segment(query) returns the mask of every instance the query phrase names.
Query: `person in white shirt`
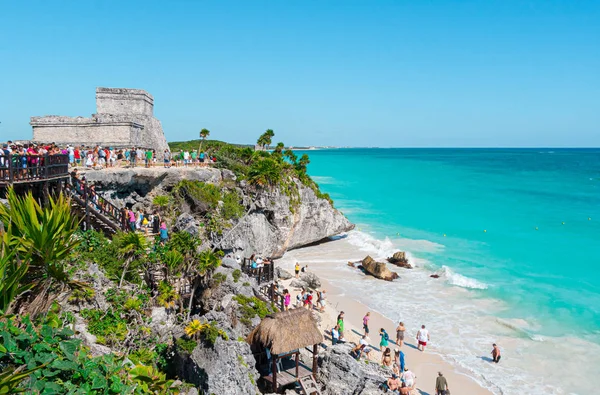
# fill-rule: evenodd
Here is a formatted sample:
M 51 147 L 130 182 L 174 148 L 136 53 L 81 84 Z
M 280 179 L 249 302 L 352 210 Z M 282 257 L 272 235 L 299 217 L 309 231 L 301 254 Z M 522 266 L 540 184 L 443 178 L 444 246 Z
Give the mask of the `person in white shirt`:
M 406 367 L 404 371 L 401 376 L 401 381 L 405 382 L 407 387 L 414 388 L 415 381 L 416 375 L 412 372 Z
M 420 351 L 424 351 L 428 341 L 430 340 L 430 337 L 427 329 L 425 329 L 425 325 L 422 325 L 420 330 L 418 332 L 416 338 L 418 341 L 418 348 Z

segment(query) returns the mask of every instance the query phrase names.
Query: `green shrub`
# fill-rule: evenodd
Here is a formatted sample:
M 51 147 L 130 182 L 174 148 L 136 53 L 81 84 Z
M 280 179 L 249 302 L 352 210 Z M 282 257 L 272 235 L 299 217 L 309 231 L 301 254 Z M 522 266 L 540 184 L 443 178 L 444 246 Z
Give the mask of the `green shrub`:
M 128 357 L 134 364 L 152 365 L 156 362 L 158 357 L 158 353 L 146 347 L 143 347 L 130 353 Z
M 269 308 L 268 304 L 261 300 L 256 297 L 247 297 L 243 295 L 235 295 L 234 299 L 240 306 L 240 310 L 242 314 L 240 321 L 247 325 L 249 324 L 251 319 L 258 315 L 262 319 L 267 315 L 273 313 Z
M 223 273 L 215 273 L 212 277 L 213 283 L 218 286 L 219 285 L 227 279 L 227 275 Z
M 236 269 L 232 272 L 232 276 L 234 280 L 234 282 L 238 282 L 240 278 L 242 273 L 241 270 L 237 269 Z
M 242 217 L 245 211 L 244 206 L 240 203 L 241 199 L 237 191 L 233 191 L 229 192 L 225 192 L 223 195 L 223 204 L 221 208 L 221 213 L 224 219 L 228 220 L 232 219 L 236 219 Z
M 98 337 L 98 343 L 101 339 L 103 344 L 111 345 L 124 340 L 128 333 L 127 320 L 121 317 L 119 313 L 110 308 L 106 311 L 98 309 L 85 309 L 81 311 L 81 315 L 87 320 L 89 332 Z
M 176 341 L 176 345 L 178 349 L 188 354 L 191 354 L 196 347 L 198 343 L 194 340 L 189 340 L 182 337 L 183 338 L 178 338 Z

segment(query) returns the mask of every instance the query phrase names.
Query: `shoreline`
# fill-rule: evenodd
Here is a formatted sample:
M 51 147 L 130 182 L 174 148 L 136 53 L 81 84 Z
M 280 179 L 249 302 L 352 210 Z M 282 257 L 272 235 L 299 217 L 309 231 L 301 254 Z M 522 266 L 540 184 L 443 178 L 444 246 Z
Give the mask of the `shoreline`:
M 344 336 L 347 342 L 358 343 L 363 334 L 362 323 L 362 318 L 366 312 L 371 312 L 369 344 L 373 349 L 371 363 L 381 363 L 381 353 L 379 349 L 379 328 L 385 328 L 390 337 L 389 346 L 393 351 L 397 346 L 395 342 L 397 323 L 361 302 L 347 296 L 343 289 L 332 284 L 324 270 L 319 270 L 316 264 L 308 270 L 318 276 L 321 282 L 320 290 L 326 290 L 326 307 L 324 313 L 320 313 L 322 318 L 318 325 L 325 337 L 325 341 L 330 343 L 330 339 L 327 335 L 336 322 L 339 311 L 345 311 L 345 327 Z M 494 393 L 479 383 L 465 370 L 452 364 L 444 359 L 442 355 L 427 349 L 423 352 L 417 350 L 416 345 L 415 334 L 406 329 L 404 345 L 400 349 L 405 355 L 406 366 L 416 375 L 415 389 L 410 393 L 414 394 L 429 395 L 435 394 L 435 383 L 438 371 L 442 372 L 448 381 L 450 390 L 456 393 L 466 393 L 474 395 L 490 395 Z M 291 294 L 292 305 L 301 289 L 288 286 L 294 278 L 280 282 L 282 288 L 288 288 Z M 293 267 L 286 263 L 280 263 L 280 267 L 293 273 Z M 433 332 L 432 341 L 436 340 Z

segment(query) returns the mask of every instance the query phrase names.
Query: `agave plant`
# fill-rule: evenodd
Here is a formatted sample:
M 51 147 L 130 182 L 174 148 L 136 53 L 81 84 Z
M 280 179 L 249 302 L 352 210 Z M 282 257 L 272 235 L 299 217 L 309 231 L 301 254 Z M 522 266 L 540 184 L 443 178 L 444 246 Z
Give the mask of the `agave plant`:
M 173 387 L 173 380 L 167 380 L 165 374 L 161 372 L 153 366 L 137 365 L 129 371 L 129 375 L 132 381 L 138 384 L 139 392 L 143 394 L 175 394 L 179 393 L 178 389 Z
M 7 194 L 8 206 L 0 205 L 0 220 L 19 244 L 15 247 L 16 257 L 23 262 L 26 257 L 30 264 L 21 282 L 30 288 L 30 297 L 24 307 L 34 316 L 48 308 L 53 299 L 50 295 L 57 295 L 69 289 L 85 287 L 85 284 L 71 280 L 65 264 L 66 258 L 70 256 L 79 243 L 78 239 L 74 235 L 78 228 L 78 221 L 71 213 L 70 203 L 64 195 L 60 195 L 57 199 L 50 198 L 48 205 L 42 208 L 30 193 L 24 196 L 18 196 L 11 187 Z
M 27 256 L 24 260 L 20 260 L 15 251 L 16 247 L 16 241 L 9 231 L 3 233 L 0 237 L 0 312 L 4 312 L 10 310 L 12 303 L 17 297 L 32 288 L 33 284 L 22 284 L 21 281 L 27 272 L 29 267 Z
M 166 266 L 167 270 L 167 278 L 168 278 L 179 272 L 181 268 L 184 261 L 184 255 L 180 252 L 176 250 L 172 250 L 164 253 L 163 258 L 163 262 Z

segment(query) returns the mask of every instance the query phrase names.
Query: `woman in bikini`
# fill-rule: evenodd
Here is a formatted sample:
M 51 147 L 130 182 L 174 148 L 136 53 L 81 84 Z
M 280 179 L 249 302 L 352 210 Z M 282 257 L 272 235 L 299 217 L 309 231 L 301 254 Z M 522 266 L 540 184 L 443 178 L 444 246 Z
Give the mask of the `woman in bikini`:
M 391 367 L 393 358 L 392 357 L 391 350 L 388 346 L 388 348 L 386 348 L 382 355 L 382 365 L 386 367 Z

